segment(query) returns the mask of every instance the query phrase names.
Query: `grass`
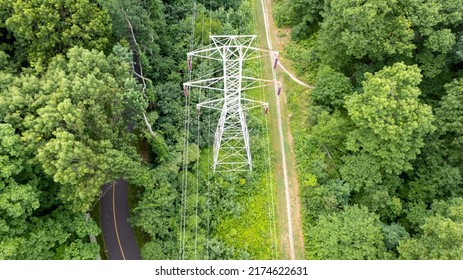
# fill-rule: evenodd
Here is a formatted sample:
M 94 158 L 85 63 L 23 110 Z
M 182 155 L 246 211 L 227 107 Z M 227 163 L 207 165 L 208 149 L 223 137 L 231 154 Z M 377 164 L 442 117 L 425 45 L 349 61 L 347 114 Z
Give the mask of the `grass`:
M 273 203 L 276 199 L 273 189 L 274 184 L 272 174 L 274 153 L 270 151 L 270 159 L 268 159 L 266 121 L 267 115 L 263 114 L 263 108 L 248 111 L 248 124 L 251 124 L 251 148 L 253 151 L 253 172 L 250 174 L 253 179 L 251 183 L 236 187 L 241 188 L 250 188 L 252 192 L 238 197 L 237 199 L 244 208 L 244 210 L 239 216 L 230 216 L 226 217 L 219 222 L 217 229 L 217 236 L 227 245 L 236 249 L 247 251 L 252 259 L 277 259 L 280 255 L 279 245 L 276 226 L 275 208 L 275 204 Z M 255 89 L 245 93 L 246 97 L 255 100 L 262 100 L 262 96 L 269 93 L 270 90 Z M 247 62 L 246 69 L 252 71 L 254 76 L 259 76 L 258 73 L 262 71 L 262 65 L 257 61 Z
M 282 158 L 281 153 L 279 151 L 280 147 L 279 143 L 278 124 L 276 108 L 276 101 L 273 94 L 271 92 L 268 99 L 269 105 L 269 112 L 268 116 L 269 120 L 269 134 L 271 146 L 271 150 L 274 151 L 274 170 L 275 190 L 277 199 L 276 203 L 280 244 L 281 259 L 289 259 L 290 257 L 289 246 L 287 237 L 288 225 L 286 220 L 285 195 L 284 179 L 283 175 Z M 262 9 L 260 0 L 255 0 L 254 3 L 255 7 L 256 29 L 259 41 L 258 42 L 260 48 L 267 49 L 267 45 L 265 40 L 266 36 L 264 21 L 262 16 Z M 272 67 L 268 59 L 263 59 L 263 65 L 262 69 L 263 73 L 263 78 L 271 79 L 271 74 L 270 67 Z
M 292 144 L 291 130 L 289 124 L 289 113 L 287 109 L 285 97 L 290 96 L 295 92 L 300 91 L 300 86 L 299 86 L 285 78 L 284 83 L 284 91 L 281 97 L 281 109 L 282 127 L 284 135 L 283 139 L 287 162 L 286 162 L 291 195 L 292 215 L 294 246 L 296 259 L 304 259 L 304 246 L 302 228 L 300 202 L 298 187 L 295 155 L 293 151 Z M 277 208 L 280 232 L 282 257 L 285 259 L 290 259 L 289 244 L 289 240 L 287 236 L 288 228 L 286 209 L 285 191 L 282 164 L 282 159 L 280 151 L 280 141 L 278 131 L 278 123 L 276 110 L 270 110 L 270 134 L 272 147 L 275 152 L 275 174 L 277 201 Z M 260 38 L 260 48 L 267 48 L 266 40 L 266 32 L 263 17 L 263 12 L 260 0 L 254 0 L 255 6 L 257 22 L 256 27 L 257 32 Z M 275 32 L 276 30 L 273 25 L 273 21 L 269 20 L 271 39 L 275 46 L 280 46 L 277 42 L 275 34 L 282 34 L 283 31 Z M 270 66 L 270 60 L 264 60 L 264 74 L 266 78 L 271 77 Z M 276 99 L 274 94 L 271 94 L 269 100 L 270 108 L 276 108 Z M 301 121 L 299 119 L 292 117 L 293 122 Z M 270 6 L 266 7 L 271 10 Z M 277 77 L 281 80 L 281 76 Z
M 282 75 L 285 86 L 285 96 L 287 97 L 288 113 L 288 122 L 291 130 L 294 136 L 292 140 L 293 150 L 292 162 L 288 164 L 288 168 L 297 173 L 298 167 L 300 167 L 295 159 L 300 158 L 304 152 L 298 147 L 303 141 L 306 134 L 308 124 L 307 122 L 309 114 L 310 94 L 309 90 L 296 83 L 287 75 Z M 281 60 L 287 69 L 303 78 L 306 82 L 313 83 L 315 82 L 319 62 L 310 55 L 315 46 L 316 36 L 314 35 L 307 39 L 299 42 L 291 41 L 290 36 L 285 36 L 279 40 L 278 49 L 282 54 Z M 307 225 L 307 220 L 304 207 L 301 203 L 299 214 L 303 229 L 300 231 L 303 235 L 303 230 Z M 305 250 L 303 244 L 305 236 L 298 236 L 301 240 L 299 250 L 299 254 L 303 255 Z M 283 32 L 290 35 L 291 29 L 279 29 L 272 27 L 280 33 Z M 298 176 L 301 182 L 306 179 L 294 174 Z
M 247 251 L 253 259 L 270 259 L 274 258 L 274 254 L 273 233 L 271 229 L 269 231 L 269 223 L 271 222 L 268 216 L 268 197 L 264 189 L 255 195 L 247 197 L 241 197 L 240 201 L 244 206 L 244 212 L 238 217 L 229 217 L 221 221 L 217 230 L 217 234 L 224 243 L 237 249 L 242 249 Z M 261 186 L 265 186 L 263 183 Z
M 270 156 L 268 149 L 266 119 L 271 121 L 271 116 L 263 114 L 263 109 L 255 109 L 247 112 L 249 128 L 255 133 L 251 133 L 251 145 L 254 167 L 251 176 L 253 181 L 240 186 L 236 186 L 236 188 L 249 188 L 251 191 L 237 197 L 236 199 L 243 208 L 243 211 L 238 215 L 227 215 L 220 217 L 216 230 L 216 236 L 228 246 L 234 248 L 239 251 L 247 251 L 251 259 L 277 259 L 281 256 L 279 231 L 277 227 L 275 212 L 275 202 L 277 198 L 274 190 L 273 165 L 275 161 L 275 157 L 281 157 L 280 153 L 273 153 L 279 149 L 270 147 Z M 246 70 L 252 72 L 254 77 L 260 77 L 264 67 L 270 67 L 268 61 L 265 65 L 262 61 L 254 60 L 246 63 Z M 267 96 L 272 95 L 273 90 L 266 88 L 264 92 L 261 88 L 245 92 L 246 98 L 257 100 L 262 100 L 263 95 Z M 251 10 L 255 10 L 254 4 L 254 0 L 246 0 L 247 7 Z M 275 134 L 275 131 L 271 130 L 271 124 L 269 134 Z M 282 185 L 282 181 L 277 185 Z

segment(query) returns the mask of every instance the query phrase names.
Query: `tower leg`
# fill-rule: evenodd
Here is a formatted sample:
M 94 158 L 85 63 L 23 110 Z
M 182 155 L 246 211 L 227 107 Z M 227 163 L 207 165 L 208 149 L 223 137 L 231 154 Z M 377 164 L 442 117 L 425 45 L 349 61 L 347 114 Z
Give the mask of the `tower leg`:
M 247 126 L 245 115 L 240 105 L 239 116 L 240 116 L 241 128 L 247 156 L 247 163 L 249 167 L 250 171 L 252 171 L 252 158 L 251 154 L 249 136 L 249 132 Z
M 222 136 L 223 136 L 224 128 L 227 112 L 227 111 L 225 104 L 223 109 L 222 109 L 218 124 L 215 133 L 213 148 L 213 172 L 216 172 L 217 166 L 219 162 L 219 154 L 221 146 Z

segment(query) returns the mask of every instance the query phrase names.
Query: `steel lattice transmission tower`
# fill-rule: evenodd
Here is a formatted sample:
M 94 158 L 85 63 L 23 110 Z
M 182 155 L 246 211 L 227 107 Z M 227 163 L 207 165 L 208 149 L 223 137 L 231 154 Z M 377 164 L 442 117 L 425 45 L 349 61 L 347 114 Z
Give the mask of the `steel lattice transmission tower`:
M 219 98 L 207 100 L 197 104 L 198 110 L 202 107 L 221 111 L 215 133 L 213 148 L 213 171 L 233 171 L 252 170 L 252 160 L 248 130 L 245 111 L 257 107 L 264 107 L 267 114 L 268 108 L 268 103 L 253 100 L 243 97 L 242 92 L 246 90 L 262 87 L 274 81 L 244 76 L 243 71 L 243 65 L 246 61 L 270 55 L 274 60 L 274 68 L 277 63 L 278 53 L 273 51 L 260 49 L 254 46 L 256 35 L 237 35 L 233 36 L 210 36 L 212 44 L 204 48 L 187 53 L 188 70 L 191 71 L 193 57 L 215 60 L 221 62 L 223 69 L 223 76 L 184 82 L 184 91 L 187 96 L 190 87 L 214 90 L 224 94 Z M 281 86 L 276 89 L 279 95 Z

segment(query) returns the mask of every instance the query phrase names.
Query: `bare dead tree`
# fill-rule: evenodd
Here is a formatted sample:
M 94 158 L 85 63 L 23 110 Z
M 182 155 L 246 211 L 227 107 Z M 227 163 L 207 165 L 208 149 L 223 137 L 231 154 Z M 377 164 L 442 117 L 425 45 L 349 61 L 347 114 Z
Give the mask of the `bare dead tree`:
M 147 97 L 145 91 L 147 86 L 146 85 L 146 81 L 149 81 L 149 79 L 143 76 L 143 69 L 141 63 L 139 63 L 140 71 L 138 74 L 135 70 L 134 64 L 132 61 L 132 69 L 134 74 L 138 77 L 139 77 L 142 82 L 143 85 L 142 92 L 144 98 L 147 99 Z M 137 52 L 140 52 L 140 47 L 136 39 L 132 24 L 131 23 L 126 13 L 122 7 L 121 9 L 122 13 L 123 13 L 131 34 L 132 40 L 135 46 L 136 46 Z M 152 127 L 149 122 L 145 112 L 141 112 L 145 123 L 152 137 L 154 138 L 156 137 L 156 133 L 152 130 Z

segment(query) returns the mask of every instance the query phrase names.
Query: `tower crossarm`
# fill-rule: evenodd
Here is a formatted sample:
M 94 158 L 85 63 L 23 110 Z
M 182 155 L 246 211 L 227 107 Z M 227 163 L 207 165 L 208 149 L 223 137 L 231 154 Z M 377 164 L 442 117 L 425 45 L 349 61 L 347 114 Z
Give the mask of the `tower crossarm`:
M 224 77 L 216 77 L 212 78 L 186 82 L 182 85 L 186 86 L 198 88 L 209 89 L 211 90 L 224 91 L 223 87 L 218 87 L 220 86 L 216 85 L 224 81 Z
M 187 55 L 189 57 L 196 57 L 215 60 L 220 61 L 226 56 L 227 50 L 234 49 L 242 51 L 242 60 L 244 61 L 256 59 L 264 57 L 270 56 L 274 58 L 278 57 L 278 52 L 271 50 L 258 48 L 251 46 L 252 42 L 255 38 L 255 36 L 237 36 L 237 38 L 244 38 L 249 39 L 244 42 L 239 41 L 239 39 L 221 41 L 220 38 L 224 38 L 226 37 L 212 36 L 210 37 L 214 40 L 215 38 L 215 45 L 210 45 L 206 47 L 196 50 L 188 52 Z
M 222 61 L 222 57 L 221 52 L 223 48 L 224 47 L 210 47 L 212 48 L 207 48 L 189 52 L 187 54 L 188 57 L 197 57 L 202 58 L 215 60 L 220 61 Z
M 197 108 L 201 108 L 200 107 L 212 109 L 218 110 L 222 110 L 225 99 L 226 98 L 219 98 L 221 99 L 217 99 L 205 101 L 197 104 Z
M 262 107 L 268 107 L 268 103 L 260 101 L 253 100 L 245 98 L 241 98 L 242 102 L 243 109 L 246 110 Z
M 257 88 L 259 88 L 267 86 L 273 86 L 273 83 L 275 83 L 271 80 L 262 79 L 250 77 L 242 76 L 242 87 L 241 89 L 242 91 L 249 90 Z
M 224 81 L 224 77 L 215 77 L 213 78 L 205 79 L 186 82 L 182 85 L 191 87 L 207 89 L 220 91 L 224 91 L 223 87 L 216 86 L 220 83 Z M 274 85 L 272 80 L 261 79 L 243 76 L 241 77 L 242 85 L 241 89 L 242 91 Z
M 278 57 L 278 52 L 276 51 L 269 50 L 258 48 L 246 46 L 234 45 L 227 46 L 222 46 L 214 47 L 188 52 L 187 55 L 189 57 L 197 57 L 216 60 L 221 61 L 224 54 L 224 48 L 239 48 L 243 49 L 244 55 L 243 61 L 256 59 L 269 56 L 269 55 L 273 57 Z
M 222 110 L 225 100 L 225 98 L 219 98 L 221 99 L 217 99 L 205 101 L 197 104 L 197 108 L 205 108 L 217 110 Z M 241 98 L 241 105 L 243 110 L 247 110 L 262 107 L 268 107 L 268 103 L 245 98 Z
M 264 57 L 272 56 L 270 57 L 274 58 L 278 57 L 278 52 L 276 51 L 258 48 L 252 47 L 246 47 L 246 51 L 248 52 L 248 56 L 247 56 L 243 59 L 244 61 L 256 59 Z

